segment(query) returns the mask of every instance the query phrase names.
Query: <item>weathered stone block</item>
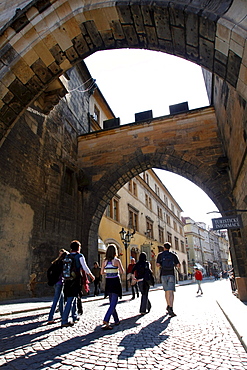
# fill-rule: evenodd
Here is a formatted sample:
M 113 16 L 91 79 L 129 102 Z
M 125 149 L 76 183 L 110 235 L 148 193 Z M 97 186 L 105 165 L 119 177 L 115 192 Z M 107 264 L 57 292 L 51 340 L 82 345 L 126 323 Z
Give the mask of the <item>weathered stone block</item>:
M 154 20 L 156 28 L 157 36 L 157 37 L 163 39 L 170 40 L 172 39 L 169 19 L 169 13 L 167 9 L 164 9 L 159 7 L 155 7 L 154 10 Z
M 52 78 L 52 74 L 50 72 L 46 67 L 42 60 L 39 59 L 39 60 L 34 63 L 31 67 L 34 72 L 43 83 L 48 83 L 50 82 Z
M 237 83 L 239 72 L 240 71 L 241 59 L 240 57 L 230 50 L 229 53 L 228 61 L 227 70 L 226 80 L 233 86 L 235 87 Z

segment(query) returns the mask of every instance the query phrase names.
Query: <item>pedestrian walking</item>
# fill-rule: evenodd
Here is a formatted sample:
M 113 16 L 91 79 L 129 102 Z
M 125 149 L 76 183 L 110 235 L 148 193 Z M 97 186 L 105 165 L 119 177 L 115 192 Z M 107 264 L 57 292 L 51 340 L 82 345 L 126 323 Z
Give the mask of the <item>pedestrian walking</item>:
M 65 278 L 64 287 L 64 293 L 66 304 L 63 312 L 62 319 L 62 327 L 72 326 L 78 320 L 77 305 L 78 298 L 80 298 L 82 293 L 82 280 L 81 269 L 94 281 L 95 277 L 90 270 L 85 260 L 85 257 L 80 252 L 81 248 L 81 244 L 78 240 L 71 241 L 70 248 L 71 252 L 68 256 L 68 262 L 64 259 L 65 264 L 65 260 L 69 271 L 69 265 L 70 267 L 70 277 Z M 68 318 L 71 311 L 72 322 L 68 322 Z M 63 276 L 65 276 L 65 269 L 63 272 Z
M 102 279 L 101 270 L 100 266 L 99 268 L 99 264 L 96 260 L 94 263 L 94 267 L 92 268 L 92 272 L 95 277 L 94 284 L 94 296 L 98 296 L 100 292 L 100 283 Z
M 52 261 L 51 265 L 47 271 L 48 285 L 53 286 L 54 286 L 54 295 L 52 305 L 49 313 L 48 320 L 48 324 L 53 324 L 54 322 L 54 314 L 58 303 L 59 301 L 59 311 L 62 319 L 62 317 L 64 306 L 63 284 L 62 270 L 63 272 L 63 260 L 65 257 L 69 252 L 64 249 L 60 249 L 59 252 L 58 257 L 53 261 Z
M 132 258 L 130 263 L 127 269 L 127 276 L 129 276 L 129 280 L 132 292 L 132 296 L 131 300 L 135 299 L 135 293 L 138 299 L 139 296 L 139 294 L 138 285 L 136 279 L 137 278 L 132 278 L 132 271 L 135 264 L 136 263 L 135 258 Z
M 160 267 L 161 280 L 165 293 L 165 297 L 167 304 L 167 310 L 168 314 L 172 317 L 176 316 L 173 310 L 174 297 L 175 287 L 175 274 L 174 267 L 179 268 L 180 264 L 179 260 L 176 254 L 170 251 L 171 243 L 167 242 L 164 245 L 164 251 L 158 254 L 156 263 L 158 267 Z
M 200 291 L 202 295 L 203 294 L 201 286 L 202 278 L 203 280 L 203 275 L 201 271 L 197 268 L 195 268 L 195 271 L 194 276 L 196 281 L 198 285 L 197 295 Z
M 142 252 L 139 257 L 138 261 L 134 266 L 132 270 L 132 274 L 133 280 L 135 277 L 134 273 L 135 275 L 136 273 L 136 278 L 141 295 L 140 311 L 141 315 L 145 315 L 145 314 L 150 312 L 151 308 L 151 303 L 149 299 L 148 300 L 148 295 L 150 286 L 146 278 L 148 274 L 147 273 L 147 272 L 152 270 L 150 268 L 150 264 L 147 260 L 147 256 L 145 252 Z
M 101 267 L 101 274 L 106 275 L 105 284 L 105 298 L 109 296 L 110 305 L 104 317 L 102 329 L 105 330 L 110 330 L 114 328 L 110 324 L 110 318 L 112 315 L 116 326 L 120 324 L 116 308 L 119 298 L 122 298 L 122 288 L 120 278 L 120 274 L 125 273 L 121 261 L 117 257 L 117 250 L 115 245 L 109 245 L 106 252 L 106 255 Z

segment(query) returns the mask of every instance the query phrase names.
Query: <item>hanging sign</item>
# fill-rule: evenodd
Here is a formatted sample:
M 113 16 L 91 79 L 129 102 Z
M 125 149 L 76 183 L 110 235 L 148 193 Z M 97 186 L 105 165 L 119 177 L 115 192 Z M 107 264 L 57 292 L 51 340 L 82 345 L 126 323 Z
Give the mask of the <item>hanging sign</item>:
M 227 229 L 238 229 L 243 227 L 241 215 L 236 215 L 238 216 L 231 216 L 219 218 L 212 219 L 213 228 L 214 230 Z

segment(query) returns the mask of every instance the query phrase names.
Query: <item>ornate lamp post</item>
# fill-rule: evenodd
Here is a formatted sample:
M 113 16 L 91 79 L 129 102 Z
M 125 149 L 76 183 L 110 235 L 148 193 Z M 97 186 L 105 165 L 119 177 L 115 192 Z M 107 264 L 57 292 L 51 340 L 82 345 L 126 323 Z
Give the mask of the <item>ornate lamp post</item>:
M 127 255 L 127 250 L 130 243 L 131 238 L 132 238 L 135 233 L 135 229 L 132 234 L 128 231 L 126 232 L 123 227 L 122 230 L 119 232 L 120 236 L 125 248 L 126 264 L 126 291 L 128 291 L 127 271 L 128 266 Z

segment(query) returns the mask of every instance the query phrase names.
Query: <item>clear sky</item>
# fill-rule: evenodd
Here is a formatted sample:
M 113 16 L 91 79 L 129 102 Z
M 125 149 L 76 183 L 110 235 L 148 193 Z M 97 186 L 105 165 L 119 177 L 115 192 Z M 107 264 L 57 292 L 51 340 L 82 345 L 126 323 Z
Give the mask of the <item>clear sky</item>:
M 128 49 L 117 49 L 97 52 L 85 59 L 85 63 L 115 115 L 120 118 L 121 125 L 134 122 L 136 113 L 148 110 L 153 110 L 153 117 L 157 117 L 169 114 L 169 106 L 175 104 L 188 101 L 189 109 L 198 108 L 209 105 L 201 69 L 200 67 L 183 59 L 159 52 L 142 50 Z M 207 226 L 212 226 L 211 218 L 221 217 L 219 213 L 209 215 L 206 213 L 217 210 L 216 206 L 202 190 L 188 180 L 178 175 L 162 170 L 157 170 L 157 174 L 172 195 L 183 210 L 183 216 L 191 217 L 194 221 L 205 222 Z

